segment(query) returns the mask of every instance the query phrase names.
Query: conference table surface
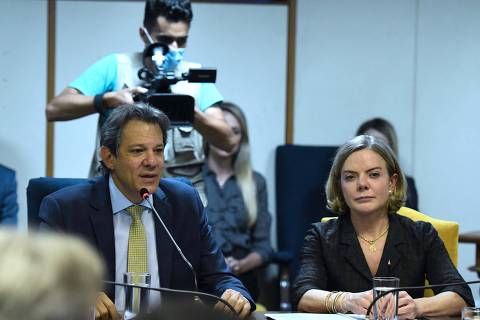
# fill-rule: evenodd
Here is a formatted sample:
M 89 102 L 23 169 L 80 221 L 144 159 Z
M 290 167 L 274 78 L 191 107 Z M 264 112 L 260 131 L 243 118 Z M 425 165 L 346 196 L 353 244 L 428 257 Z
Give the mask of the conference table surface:
M 265 312 L 254 312 L 249 319 L 254 320 L 269 320 L 270 318 L 265 316 L 265 314 L 278 314 L 283 316 L 283 319 L 289 318 L 299 320 L 302 318 L 300 313 L 284 312 L 270 311 Z M 346 315 L 326 314 L 318 314 L 318 320 L 338 320 L 340 316 L 346 320 L 350 319 L 353 320 L 358 319 L 352 315 L 344 314 Z M 443 316 L 441 317 L 424 317 L 420 319 L 443 320 L 460 320 L 461 318 L 460 316 L 454 317 Z M 312 318 L 308 317 L 308 320 Z M 288 316 L 291 315 L 291 317 Z

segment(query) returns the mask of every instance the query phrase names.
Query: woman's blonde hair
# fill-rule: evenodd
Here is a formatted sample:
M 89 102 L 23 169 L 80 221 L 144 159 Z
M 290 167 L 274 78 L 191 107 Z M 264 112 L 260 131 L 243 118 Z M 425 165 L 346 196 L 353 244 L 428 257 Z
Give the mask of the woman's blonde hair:
M 249 225 L 251 226 L 255 224 L 257 217 L 257 190 L 253 174 L 251 163 L 249 137 L 246 117 L 240 107 L 233 103 L 229 102 L 223 102 L 217 106 L 222 109 L 222 111 L 231 113 L 236 118 L 240 125 L 242 136 L 238 150 L 233 159 L 233 170 L 238 184 L 240 188 L 248 216 Z M 208 145 L 207 147 L 207 154 L 208 152 Z
M 349 209 L 344 198 L 341 187 L 341 171 L 346 160 L 352 153 L 365 149 L 372 150 L 382 157 L 385 161 L 387 170 L 390 177 L 395 174 L 398 176 L 396 184 L 391 193 L 388 202 L 388 213 L 396 212 L 404 205 L 406 198 L 406 191 L 407 183 L 399 164 L 395 154 L 388 144 L 381 139 L 366 135 L 360 135 L 350 140 L 339 148 L 333 162 L 326 185 L 326 191 L 328 208 L 337 214 L 348 213 Z
M 33 320 L 90 319 L 93 315 L 97 292 L 101 290 L 104 267 L 100 258 L 87 244 L 80 240 L 69 236 L 48 234 L 29 235 L 21 234 L 13 230 L 0 229 L 0 319 Z

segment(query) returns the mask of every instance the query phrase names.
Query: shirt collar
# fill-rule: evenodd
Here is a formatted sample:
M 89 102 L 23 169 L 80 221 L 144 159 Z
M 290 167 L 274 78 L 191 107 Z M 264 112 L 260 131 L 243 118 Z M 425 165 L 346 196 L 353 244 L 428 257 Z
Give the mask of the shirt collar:
M 110 174 L 109 179 L 109 187 L 112 209 L 114 215 L 120 212 L 133 205 L 140 205 L 149 208 L 151 208 L 150 204 L 145 200 L 138 204 L 132 203 L 118 188 L 113 180 L 112 176 Z M 153 197 L 150 193 L 149 198 L 150 201 L 153 205 Z

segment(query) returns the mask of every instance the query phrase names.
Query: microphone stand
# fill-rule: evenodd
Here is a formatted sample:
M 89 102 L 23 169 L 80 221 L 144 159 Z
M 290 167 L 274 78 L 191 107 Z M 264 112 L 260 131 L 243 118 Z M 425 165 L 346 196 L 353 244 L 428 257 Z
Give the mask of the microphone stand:
M 190 295 L 199 296 L 197 295 L 201 296 L 223 303 L 237 318 L 239 315 L 231 304 L 224 299 L 215 295 L 202 292 L 176 289 L 167 288 L 159 287 L 161 288 L 151 287 L 145 287 L 145 286 L 116 282 L 107 280 L 103 280 L 103 283 L 112 285 L 144 289 L 161 292 Z
M 402 287 L 396 288 L 386 291 L 383 292 L 374 298 L 370 304 L 367 310 L 366 317 L 366 319 L 371 319 L 370 316 L 371 310 L 377 301 L 381 298 L 391 293 L 402 291 L 410 290 L 429 289 L 440 287 L 451 286 L 456 286 L 468 284 L 475 284 L 480 283 L 480 280 L 474 280 L 476 281 L 460 282 L 454 283 L 440 284 L 424 286 L 420 286 Z
M 150 192 L 145 188 L 141 188 L 140 193 L 141 197 L 148 202 L 148 203 L 160 222 L 163 228 L 166 232 L 177 251 L 180 255 L 183 260 L 187 265 L 192 272 L 193 276 L 195 291 L 199 292 L 197 277 L 196 273 L 192 265 L 183 253 L 183 252 L 176 242 L 166 226 L 155 208 L 149 198 Z M 202 302 L 198 295 L 194 295 L 194 301 L 200 303 Z

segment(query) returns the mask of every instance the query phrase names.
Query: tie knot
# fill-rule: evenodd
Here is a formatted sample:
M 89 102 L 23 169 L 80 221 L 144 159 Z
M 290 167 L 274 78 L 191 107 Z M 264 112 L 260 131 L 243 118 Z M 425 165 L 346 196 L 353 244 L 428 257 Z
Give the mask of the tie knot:
M 132 205 L 126 209 L 127 211 L 131 216 L 134 221 L 141 220 L 141 218 L 143 211 L 143 206 L 139 205 Z

